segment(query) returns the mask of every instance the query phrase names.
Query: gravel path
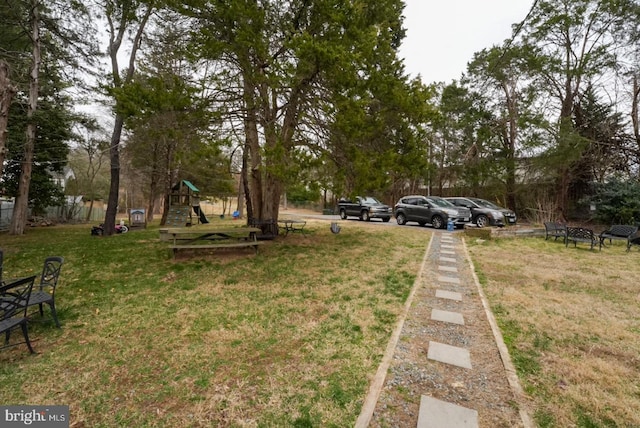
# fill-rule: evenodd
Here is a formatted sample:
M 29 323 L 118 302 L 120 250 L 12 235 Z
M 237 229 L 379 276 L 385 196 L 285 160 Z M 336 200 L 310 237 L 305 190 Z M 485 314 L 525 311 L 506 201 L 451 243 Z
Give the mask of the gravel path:
M 479 427 L 531 427 L 527 413 L 521 410 L 524 404 L 520 390 L 509 362 L 505 365 L 501 356 L 499 343 L 505 353 L 501 338 L 496 339 L 491 326 L 492 316 L 487 314 L 483 305 L 482 296 L 471 267 L 461 233 L 435 231 L 425 259 L 422 271 L 416 281 L 415 292 L 384 380 L 369 425 L 373 427 L 417 427 L 421 396 L 428 396 L 477 411 Z M 470 353 L 472 369 L 464 368 L 428 359 L 427 354 L 430 341 L 468 349 Z M 432 309 L 461 313 L 464 319 L 464 325 L 431 320 Z M 462 293 L 462 302 L 435 297 L 437 289 Z M 460 279 L 459 284 L 442 282 L 443 276 L 455 276 Z M 444 255 L 441 241 L 444 236 L 453 237 L 453 244 L 446 243 Z M 455 247 L 452 252 L 448 245 Z

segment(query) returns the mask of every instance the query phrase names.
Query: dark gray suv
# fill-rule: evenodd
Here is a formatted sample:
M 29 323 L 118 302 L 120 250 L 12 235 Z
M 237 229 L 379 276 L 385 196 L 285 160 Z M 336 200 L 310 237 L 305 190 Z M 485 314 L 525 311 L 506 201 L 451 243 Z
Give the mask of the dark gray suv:
M 472 222 L 481 228 L 489 225 L 501 227 L 507 224 L 516 224 L 517 218 L 513 211 L 500 207 L 486 200 L 472 197 L 447 197 L 446 199 L 454 204 L 454 205 L 469 208 L 472 214 Z
M 443 198 L 434 196 L 410 195 L 401 198 L 394 207 L 394 215 L 398 224 L 403 225 L 410 221 L 416 222 L 422 226 L 428 224 L 437 229 L 446 228 L 448 220 L 452 220 L 456 228 L 463 228 L 465 224 L 469 223 L 471 219 L 471 213 L 469 209 L 455 206 Z

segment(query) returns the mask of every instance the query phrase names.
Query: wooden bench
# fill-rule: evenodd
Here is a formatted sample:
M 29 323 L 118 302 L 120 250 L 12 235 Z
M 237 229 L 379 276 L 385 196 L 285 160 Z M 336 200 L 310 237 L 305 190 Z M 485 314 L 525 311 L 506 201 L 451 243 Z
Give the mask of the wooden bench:
M 608 238 L 610 245 L 612 242 L 612 240 L 621 240 L 626 241 L 627 251 L 629 251 L 632 245 L 631 240 L 632 236 L 638 231 L 638 227 L 630 225 L 612 225 L 609 229 L 602 232 L 599 236 L 599 246 L 600 250 L 605 244 L 605 242 Z
M 574 247 L 576 247 L 578 242 L 582 242 L 590 244 L 591 251 L 594 247 L 598 240 L 592 229 L 580 227 L 574 227 L 566 226 L 565 245 L 567 248 L 570 241 L 574 243 Z
M 557 240 L 558 237 L 565 238 L 566 232 L 566 225 L 556 222 L 544 222 L 545 230 L 545 240 L 549 240 L 549 237 L 554 237 L 554 240 Z
M 175 251 L 179 249 L 202 249 L 231 248 L 254 247 L 256 254 L 258 250 L 258 246 L 264 243 L 266 241 L 248 241 L 244 242 L 228 242 L 213 244 L 181 244 L 171 245 L 169 248 Z

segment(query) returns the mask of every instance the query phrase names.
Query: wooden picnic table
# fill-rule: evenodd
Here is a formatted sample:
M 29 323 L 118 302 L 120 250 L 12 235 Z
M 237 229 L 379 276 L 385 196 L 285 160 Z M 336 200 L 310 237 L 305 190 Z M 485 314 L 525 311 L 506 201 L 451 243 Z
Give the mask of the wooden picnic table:
M 202 227 L 194 226 L 195 227 L 161 229 L 161 233 L 166 233 L 172 243 L 169 248 L 173 250 L 174 257 L 179 249 L 189 249 L 196 250 L 209 249 L 232 248 L 253 247 L 257 254 L 258 246 L 263 242 L 257 240 L 257 234 L 262 230 L 254 227 L 234 227 L 206 226 Z

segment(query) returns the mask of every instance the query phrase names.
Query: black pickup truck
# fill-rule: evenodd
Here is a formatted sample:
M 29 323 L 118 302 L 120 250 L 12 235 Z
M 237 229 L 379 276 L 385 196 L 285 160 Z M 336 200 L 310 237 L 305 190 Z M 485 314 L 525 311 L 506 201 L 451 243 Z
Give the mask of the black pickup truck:
M 350 216 L 358 217 L 361 220 L 368 221 L 374 218 L 380 218 L 384 222 L 388 222 L 392 216 L 393 212 L 391 207 L 382 203 L 373 197 L 363 197 L 359 196 L 355 198 L 355 202 L 348 200 L 341 199 L 338 203 L 338 208 L 341 219 L 346 219 Z

